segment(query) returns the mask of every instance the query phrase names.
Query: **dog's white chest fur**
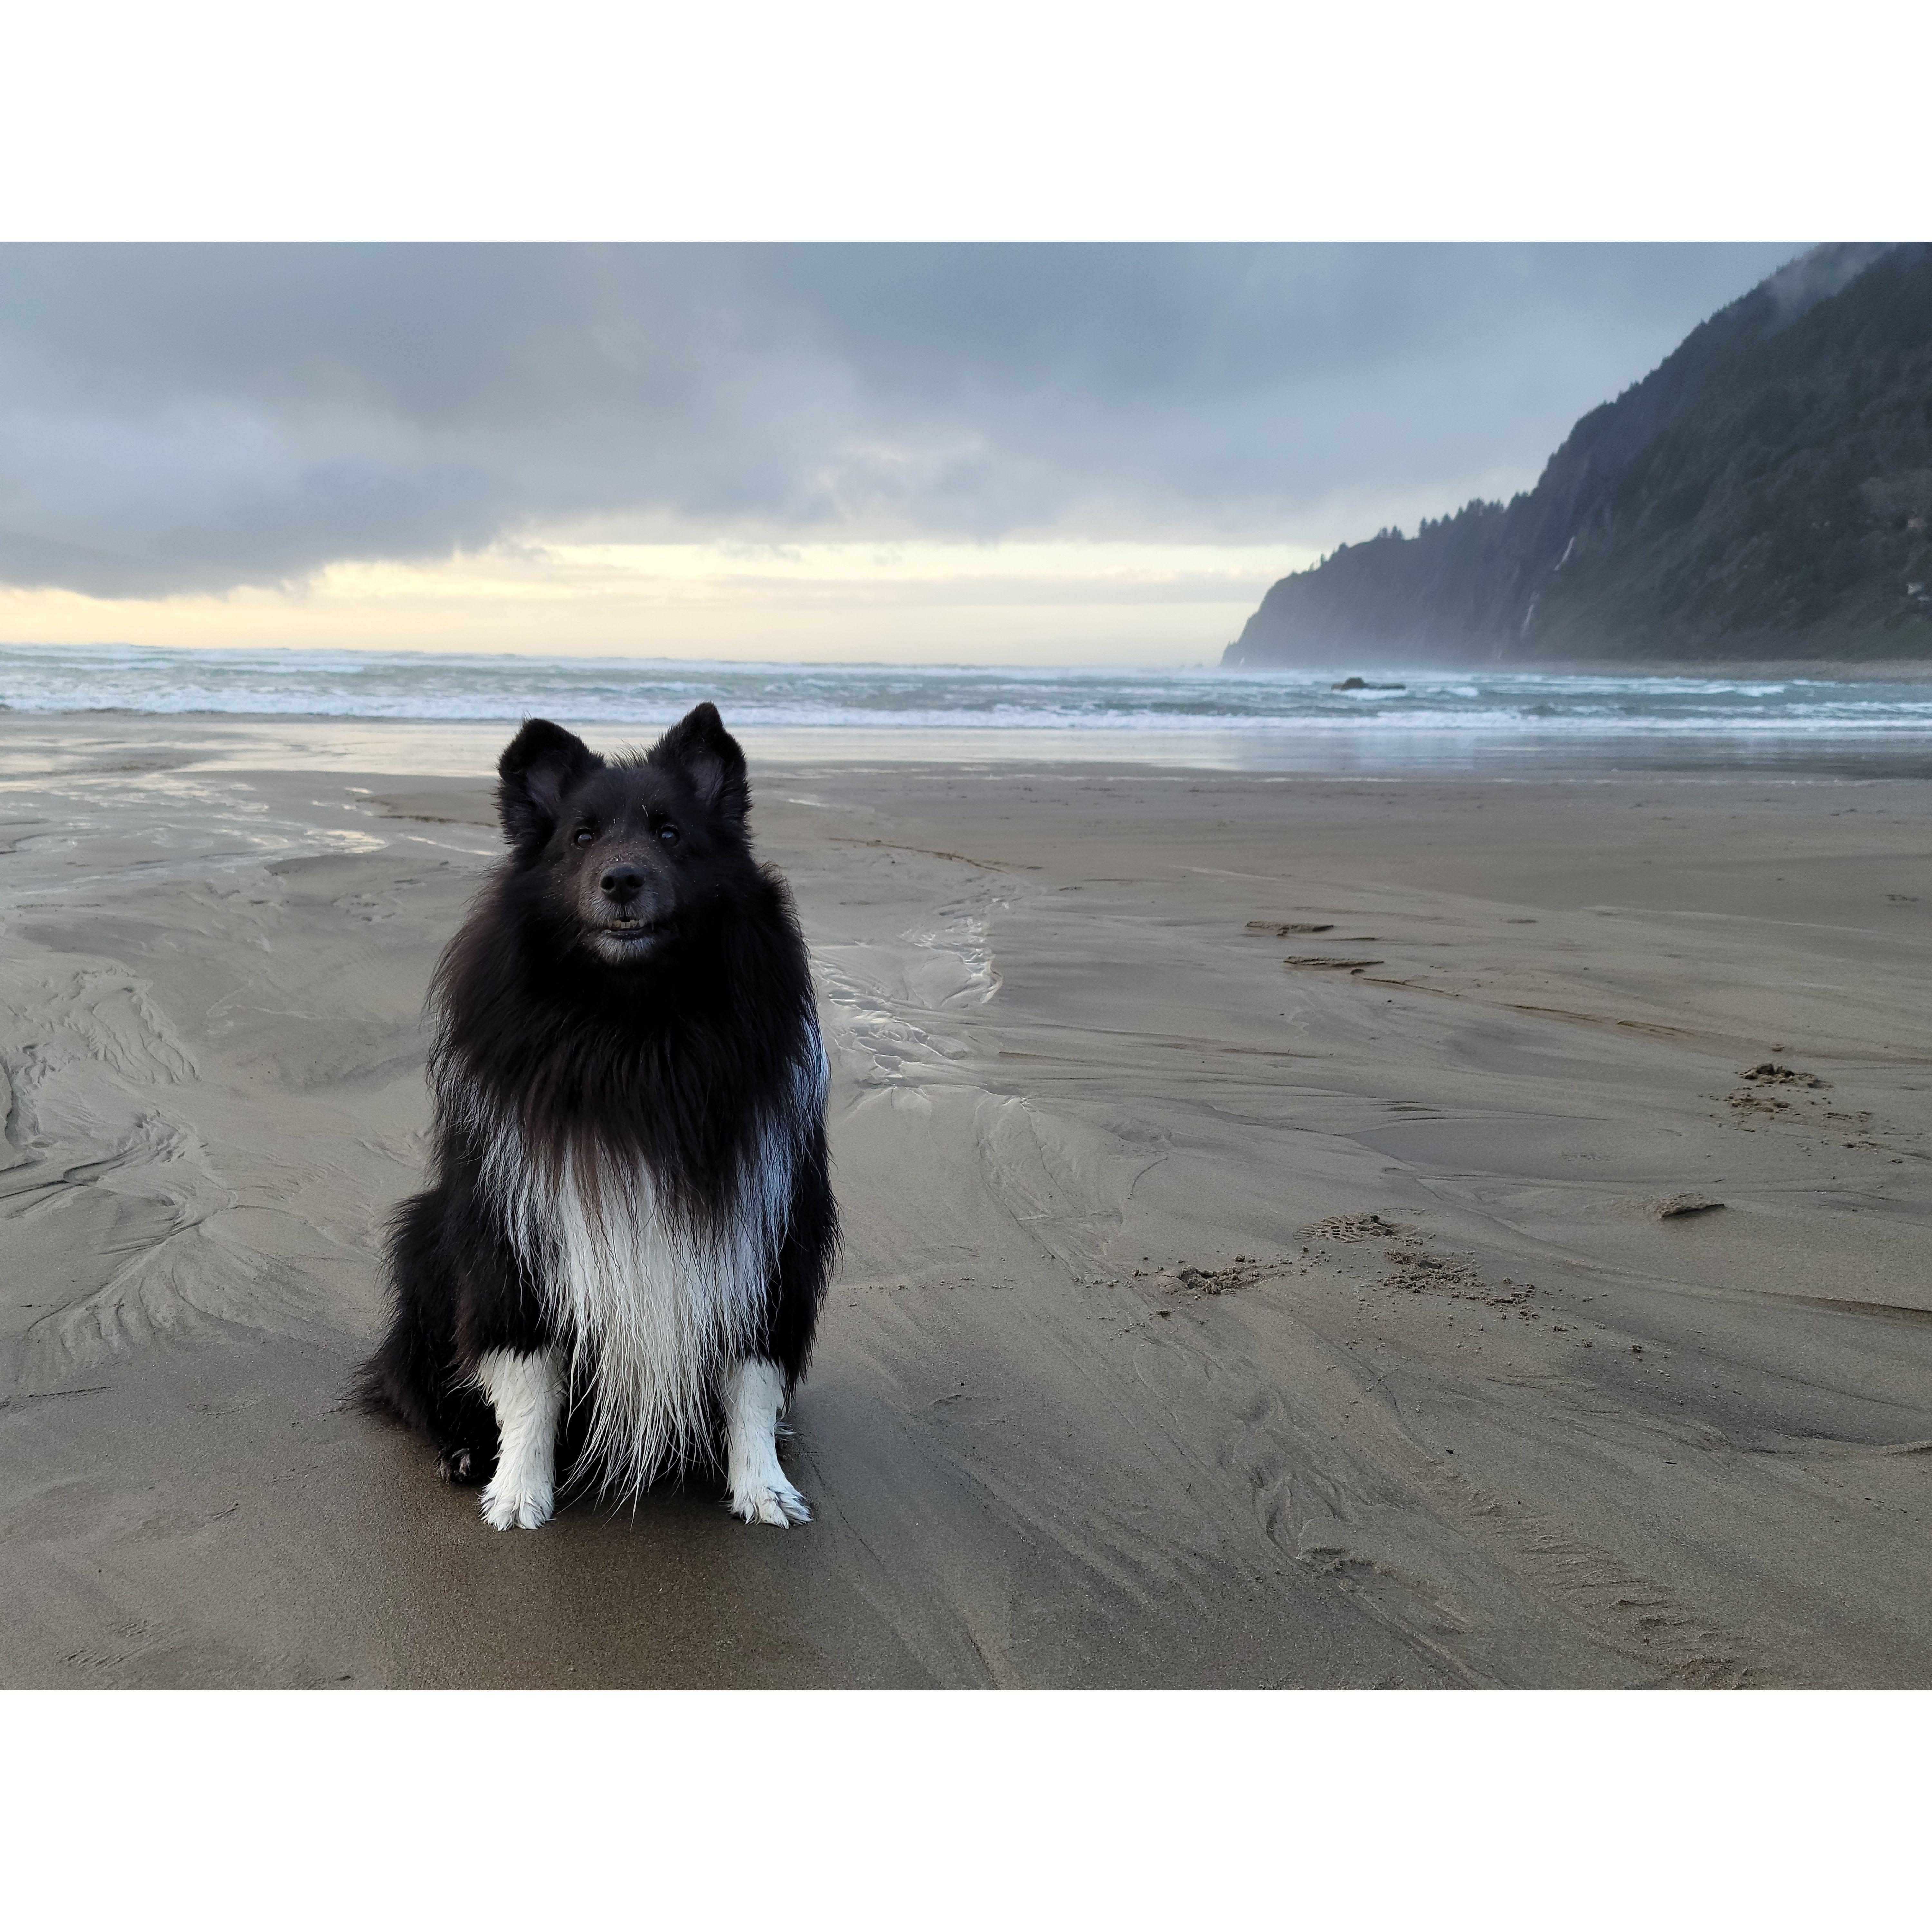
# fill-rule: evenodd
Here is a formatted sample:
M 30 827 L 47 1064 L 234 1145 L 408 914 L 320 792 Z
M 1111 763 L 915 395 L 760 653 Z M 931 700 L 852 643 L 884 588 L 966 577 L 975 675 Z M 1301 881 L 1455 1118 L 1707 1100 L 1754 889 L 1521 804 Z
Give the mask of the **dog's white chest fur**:
M 605 1487 L 634 1492 L 679 1459 L 707 1444 L 715 1402 L 734 1366 L 754 1348 L 784 1226 L 793 1168 L 790 1148 L 779 1134 L 764 1136 L 728 1214 L 702 1226 L 669 1210 L 642 1166 L 604 1159 L 589 1174 L 574 1150 L 552 1163 L 530 1160 L 514 1121 L 478 1108 L 471 1114 L 482 1128 L 484 1184 L 511 1243 L 539 1288 L 570 1365 L 575 1401 L 587 1406 L 585 1462 L 598 1466 Z
M 590 1186 L 569 1162 L 553 1183 L 532 1176 L 530 1192 L 539 1272 L 551 1316 L 579 1373 L 574 1378 L 591 1405 L 586 1451 L 617 1488 L 640 1487 L 670 1462 L 705 1444 L 712 1402 L 729 1369 L 751 1350 L 763 1312 L 773 1253 L 758 1216 L 734 1213 L 723 1230 L 708 1240 L 686 1229 L 663 1210 L 647 1174 L 605 1168 L 599 1185 Z

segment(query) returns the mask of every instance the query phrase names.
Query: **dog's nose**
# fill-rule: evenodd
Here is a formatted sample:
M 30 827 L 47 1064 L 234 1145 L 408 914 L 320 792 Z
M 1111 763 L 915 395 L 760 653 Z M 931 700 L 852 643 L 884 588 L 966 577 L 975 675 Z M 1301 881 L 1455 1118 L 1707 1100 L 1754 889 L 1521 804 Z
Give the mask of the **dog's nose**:
M 645 878 L 641 867 L 631 864 L 614 865 L 602 874 L 600 887 L 604 894 L 620 904 L 636 898 L 643 889 Z

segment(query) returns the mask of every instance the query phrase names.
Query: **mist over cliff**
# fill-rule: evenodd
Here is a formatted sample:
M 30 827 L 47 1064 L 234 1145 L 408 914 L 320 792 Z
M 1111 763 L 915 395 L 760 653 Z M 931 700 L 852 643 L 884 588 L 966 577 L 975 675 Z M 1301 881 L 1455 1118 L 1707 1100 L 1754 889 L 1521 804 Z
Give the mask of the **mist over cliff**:
M 1408 536 L 1387 529 L 1276 584 L 1222 659 L 1228 665 L 1698 661 L 1785 658 L 1858 659 L 1932 656 L 1932 244 L 1837 244 L 1808 251 L 1701 325 L 1648 376 L 1578 421 L 1532 489 L 1506 503 L 1474 501 Z

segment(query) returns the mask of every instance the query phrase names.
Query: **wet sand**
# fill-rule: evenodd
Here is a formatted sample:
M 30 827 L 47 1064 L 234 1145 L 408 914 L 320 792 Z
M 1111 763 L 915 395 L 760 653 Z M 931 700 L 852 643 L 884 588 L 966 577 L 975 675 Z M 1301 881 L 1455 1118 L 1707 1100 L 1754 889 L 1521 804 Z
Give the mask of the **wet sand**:
M 340 1405 L 380 1320 L 379 1227 L 418 1176 L 427 1115 L 418 1015 L 428 969 L 496 850 L 482 777 L 425 774 L 424 736 L 309 729 L 310 770 L 286 770 L 286 731 L 182 721 L 2 718 L 0 734 L 0 1682 L 15 1685 L 1923 1685 L 1932 1682 L 1932 783 L 1688 777 L 1330 782 L 1122 768 L 753 764 L 760 849 L 792 878 L 816 960 L 834 1069 L 832 1137 L 849 1239 L 787 1457 L 818 1520 L 790 1533 L 738 1524 L 710 1492 L 653 1493 L 633 1515 L 576 1505 L 541 1533 L 493 1533 L 417 1444 Z M 448 734 L 440 761 L 460 770 L 502 734 Z

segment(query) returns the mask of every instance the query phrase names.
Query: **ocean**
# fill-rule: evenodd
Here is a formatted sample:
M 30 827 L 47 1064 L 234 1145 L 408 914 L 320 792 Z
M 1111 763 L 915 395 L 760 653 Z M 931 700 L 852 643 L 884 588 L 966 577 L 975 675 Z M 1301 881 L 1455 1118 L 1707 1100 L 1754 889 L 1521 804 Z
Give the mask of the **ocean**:
M 646 739 L 701 699 L 711 698 L 749 746 L 768 755 L 804 758 L 1090 760 L 1333 773 L 1756 769 L 1867 776 L 1932 776 L 1932 678 L 1572 674 L 1520 671 L 1124 670 L 836 664 L 803 664 L 371 652 L 0 645 L 0 706 L 19 714 L 80 712 L 362 722 L 374 727 L 509 726 L 527 716 L 548 716 L 585 730 L 599 742 Z

